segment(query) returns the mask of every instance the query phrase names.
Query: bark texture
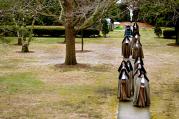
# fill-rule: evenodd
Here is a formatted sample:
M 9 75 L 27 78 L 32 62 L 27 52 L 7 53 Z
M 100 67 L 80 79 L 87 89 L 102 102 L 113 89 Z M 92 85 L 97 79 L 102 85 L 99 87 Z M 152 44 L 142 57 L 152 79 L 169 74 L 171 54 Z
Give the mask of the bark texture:
M 75 31 L 73 23 L 73 1 L 71 0 L 64 0 L 66 20 L 65 27 L 65 32 L 66 48 L 66 53 L 65 64 L 68 65 L 73 65 L 77 64 L 76 58 L 75 45 Z

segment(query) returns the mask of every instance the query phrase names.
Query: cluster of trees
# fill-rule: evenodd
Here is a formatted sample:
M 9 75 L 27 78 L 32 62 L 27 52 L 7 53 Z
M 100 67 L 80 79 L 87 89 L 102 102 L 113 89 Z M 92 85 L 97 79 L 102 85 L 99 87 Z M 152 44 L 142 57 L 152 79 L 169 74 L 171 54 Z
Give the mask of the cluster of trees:
M 49 22 L 45 20 L 42 17 L 47 16 L 51 18 L 55 22 L 59 23 L 65 26 L 65 33 L 66 49 L 66 53 L 65 64 L 69 65 L 73 65 L 77 64 L 76 58 L 75 45 L 75 34 L 79 31 L 87 28 L 91 26 L 96 23 L 100 22 L 104 15 L 109 9 L 112 5 L 116 3 L 116 0 L 49 0 L 0 0 L 0 25 L 1 37 L 7 32 L 12 30 L 17 32 L 17 35 L 19 40 L 19 44 L 21 44 L 20 41 L 22 41 L 22 52 L 29 52 L 28 47 L 32 38 L 32 30 L 34 26 L 35 23 L 39 22 L 39 20 L 43 19 L 42 21 L 45 22 Z M 30 29 L 29 29 L 25 26 L 30 25 L 31 25 Z
M 128 19 L 128 11 L 126 11 L 126 7 L 130 5 L 132 5 L 138 9 L 135 9 L 134 14 L 135 20 L 138 21 L 146 22 L 150 24 L 155 25 L 157 30 L 155 31 L 159 31 L 158 34 L 158 35 L 162 33 L 161 32 L 158 28 L 162 26 L 175 27 L 175 32 L 177 37 L 176 40 L 176 44 L 178 44 L 179 46 L 179 28 L 178 24 L 179 20 L 179 0 L 122 0 L 123 2 L 117 6 L 113 7 L 113 9 L 117 7 L 119 8 L 120 12 L 113 12 L 117 15 L 120 16 L 121 19 L 124 20 Z
M 142 20 L 150 23 L 157 26 L 164 26 L 175 27 L 175 33 L 177 37 L 176 38 L 176 44 L 179 45 L 179 24 L 178 26 L 179 18 L 179 1 L 177 0 L 144 0 L 140 0 L 139 3 L 140 12 L 139 15 Z

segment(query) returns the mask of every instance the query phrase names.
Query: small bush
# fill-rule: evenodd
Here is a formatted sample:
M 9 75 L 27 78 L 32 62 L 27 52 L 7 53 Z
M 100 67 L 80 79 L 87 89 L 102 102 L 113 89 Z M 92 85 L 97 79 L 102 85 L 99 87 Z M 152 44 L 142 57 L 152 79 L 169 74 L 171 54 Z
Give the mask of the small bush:
M 176 37 L 176 33 L 175 30 L 164 30 L 163 33 L 164 38 L 172 38 Z
M 162 35 L 162 31 L 160 27 L 158 26 L 157 25 L 154 29 L 154 33 L 159 37 Z

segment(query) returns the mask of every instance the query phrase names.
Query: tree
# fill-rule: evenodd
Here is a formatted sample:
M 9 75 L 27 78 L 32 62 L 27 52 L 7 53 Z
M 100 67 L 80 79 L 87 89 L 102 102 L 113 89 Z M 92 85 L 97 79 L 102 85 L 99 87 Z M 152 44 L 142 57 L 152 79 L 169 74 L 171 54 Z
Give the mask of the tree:
M 75 30 L 73 24 L 73 16 L 74 18 L 73 9 L 73 1 L 71 0 L 64 0 L 65 16 L 65 31 L 66 47 L 66 53 L 65 64 L 69 65 L 73 65 L 77 64 L 76 58 L 75 47 Z
M 34 16 L 33 18 L 31 17 L 31 24 L 34 23 L 32 19 L 36 19 L 38 14 L 46 16 L 52 17 L 56 20 L 57 20 L 65 26 L 66 34 L 65 32 L 66 48 L 66 53 L 65 64 L 69 65 L 73 65 L 77 64 L 76 58 L 75 45 L 75 36 L 78 31 L 83 30 L 91 26 L 95 23 L 100 21 L 100 20 L 103 16 L 108 10 L 116 1 L 117 0 L 49 0 L 30 0 L 32 1 L 26 0 L 17 0 L 15 6 L 19 5 L 23 7 L 17 7 L 18 10 L 22 8 L 23 17 L 26 16 Z M 17 10 L 15 8 L 13 5 L 13 10 Z M 13 0 L 8 0 L 12 3 Z M 23 27 L 21 28 L 25 28 L 27 27 Z M 1 0 L 4 1 L 5 3 L 5 0 Z M 30 41 L 30 40 L 31 39 L 27 40 Z
M 11 27 L 15 26 L 15 29 L 12 29 L 17 32 L 18 39 L 18 43 L 21 44 L 22 44 L 22 52 L 29 52 L 29 50 L 28 48 L 30 43 L 32 39 L 32 30 L 34 25 L 38 10 L 40 10 L 38 5 L 37 7 L 34 0 L 28 1 L 30 0 L 8 0 L 8 3 L 4 2 L 7 3 L 2 6 L 5 6 L 1 8 L 3 14 L 2 18 L 2 22 L 1 27 L 6 26 L 7 26 L 8 29 L 11 29 Z M 31 27 L 26 27 L 27 25 L 31 25 Z M 8 18 L 9 22 L 7 22 L 7 20 Z M 2 4 L 3 2 L 3 0 L 2 0 Z
M 176 36 L 176 44 L 179 45 L 179 19 L 178 17 L 175 28 Z
M 75 43 L 75 37 L 76 33 L 89 27 L 93 25 L 94 23 L 99 22 L 100 22 L 100 20 L 103 16 L 108 10 L 116 1 L 117 0 L 50 0 L 52 1 L 44 0 L 36 0 L 36 4 L 40 5 L 42 9 L 42 12 L 38 13 L 45 16 L 52 16 L 65 26 L 65 33 L 66 51 L 65 64 L 68 65 L 73 65 L 77 64 L 76 58 Z M 50 11 L 52 10 L 50 9 L 49 9 L 48 5 L 52 4 L 53 7 L 55 5 L 52 3 L 56 3 L 55 6 L 58 5 L 60 8 L 59 12 Z M 43 4 L 47 2 L 48 1 L 49 3 L 47 4 Z
M 4 36 L 8 33 L 10 33 L 13 29 L 11 26 L 10 28 L 6 25 L 9 24 L 7 25 L 12 25 L 10 18 L 6 16 L 8 16 L 11 15 L 7 13 L 7 12 L 12 5 L 11 2 L 13 1 L 9 0 L 5 1 L 7 0 L 0 0 L 0 39 L 4 41 L 5 41 L 6 38 Z
M 65 23 L 65 30 L 66 48 L 66 53 L 65 64 L 68 65 L 73 65 L 77 64 L 76 58 L 75 45 L 75 35 L 77 31 L 83 30 L 91 26 L 95 23 L 100 21 L 100 20 L 110 7 L 110 6 L 116 2 L 115 0 L 63 0 L 61 1 L 62 7 L 62 12 L 64 9 Z

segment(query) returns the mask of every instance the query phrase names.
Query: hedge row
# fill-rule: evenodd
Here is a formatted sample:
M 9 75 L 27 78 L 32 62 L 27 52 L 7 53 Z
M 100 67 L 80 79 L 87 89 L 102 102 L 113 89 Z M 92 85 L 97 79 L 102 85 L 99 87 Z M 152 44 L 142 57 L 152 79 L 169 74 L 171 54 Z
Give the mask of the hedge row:
M 51 25 L 51 27 L 47 26 L 41 27 L 36 26 L 35 28 L 34 26 L 33 32 L 34 36 L 38 36 L 42 37 L 43 36 L 47 36 L 56 37 L 65 35 L 65 28 L 62 26 L 57 27 L 59 26 L 52 27 Z M 99 36 L 100 32 L 101 31 L 94 29 L 89 29 L 91 28 L 87 29 L 86 29 L 82 31 L 78 31 L 77 34 L 78 35 L 82 36 L 83 33 L 83 37 L 90 37 Z
M 36 26 L 33 28 L 33 32 L 34 36 L 42 37 L 45 36 L 57 37 L 60 36 L 65 35 L 65 28 L 62 26 Z
M 175 30 L 169 29 L 167 30 L 163 30 L 163 37 L 166 38 L 172 38 L 176 37 L 176 33 Z
M 64 36 L 65 34 L 65 30 L 64 26 L 36 26 L 33 28 L 33 32 L 34 36 L 41 37 L 47 36 L 50 37 L 55 37 Z M 99 36 L 100 32 L 100 31 L 95 29 L 89 28 L 90 29 L 86 29 L 82 31 L 77 32 L 78 37 L 79 36 L 82 36 L 83 33 L 83 37 L 92 37 Z M 10 36 L 12 37 L 17 36 L 17 32 L 16 34 L 15 30 L 11 30 L 11 31 L 5 33 L 4 35 L 6 36 Z M 30 26 L 26 27 L 30 29 L 31 28 Z

